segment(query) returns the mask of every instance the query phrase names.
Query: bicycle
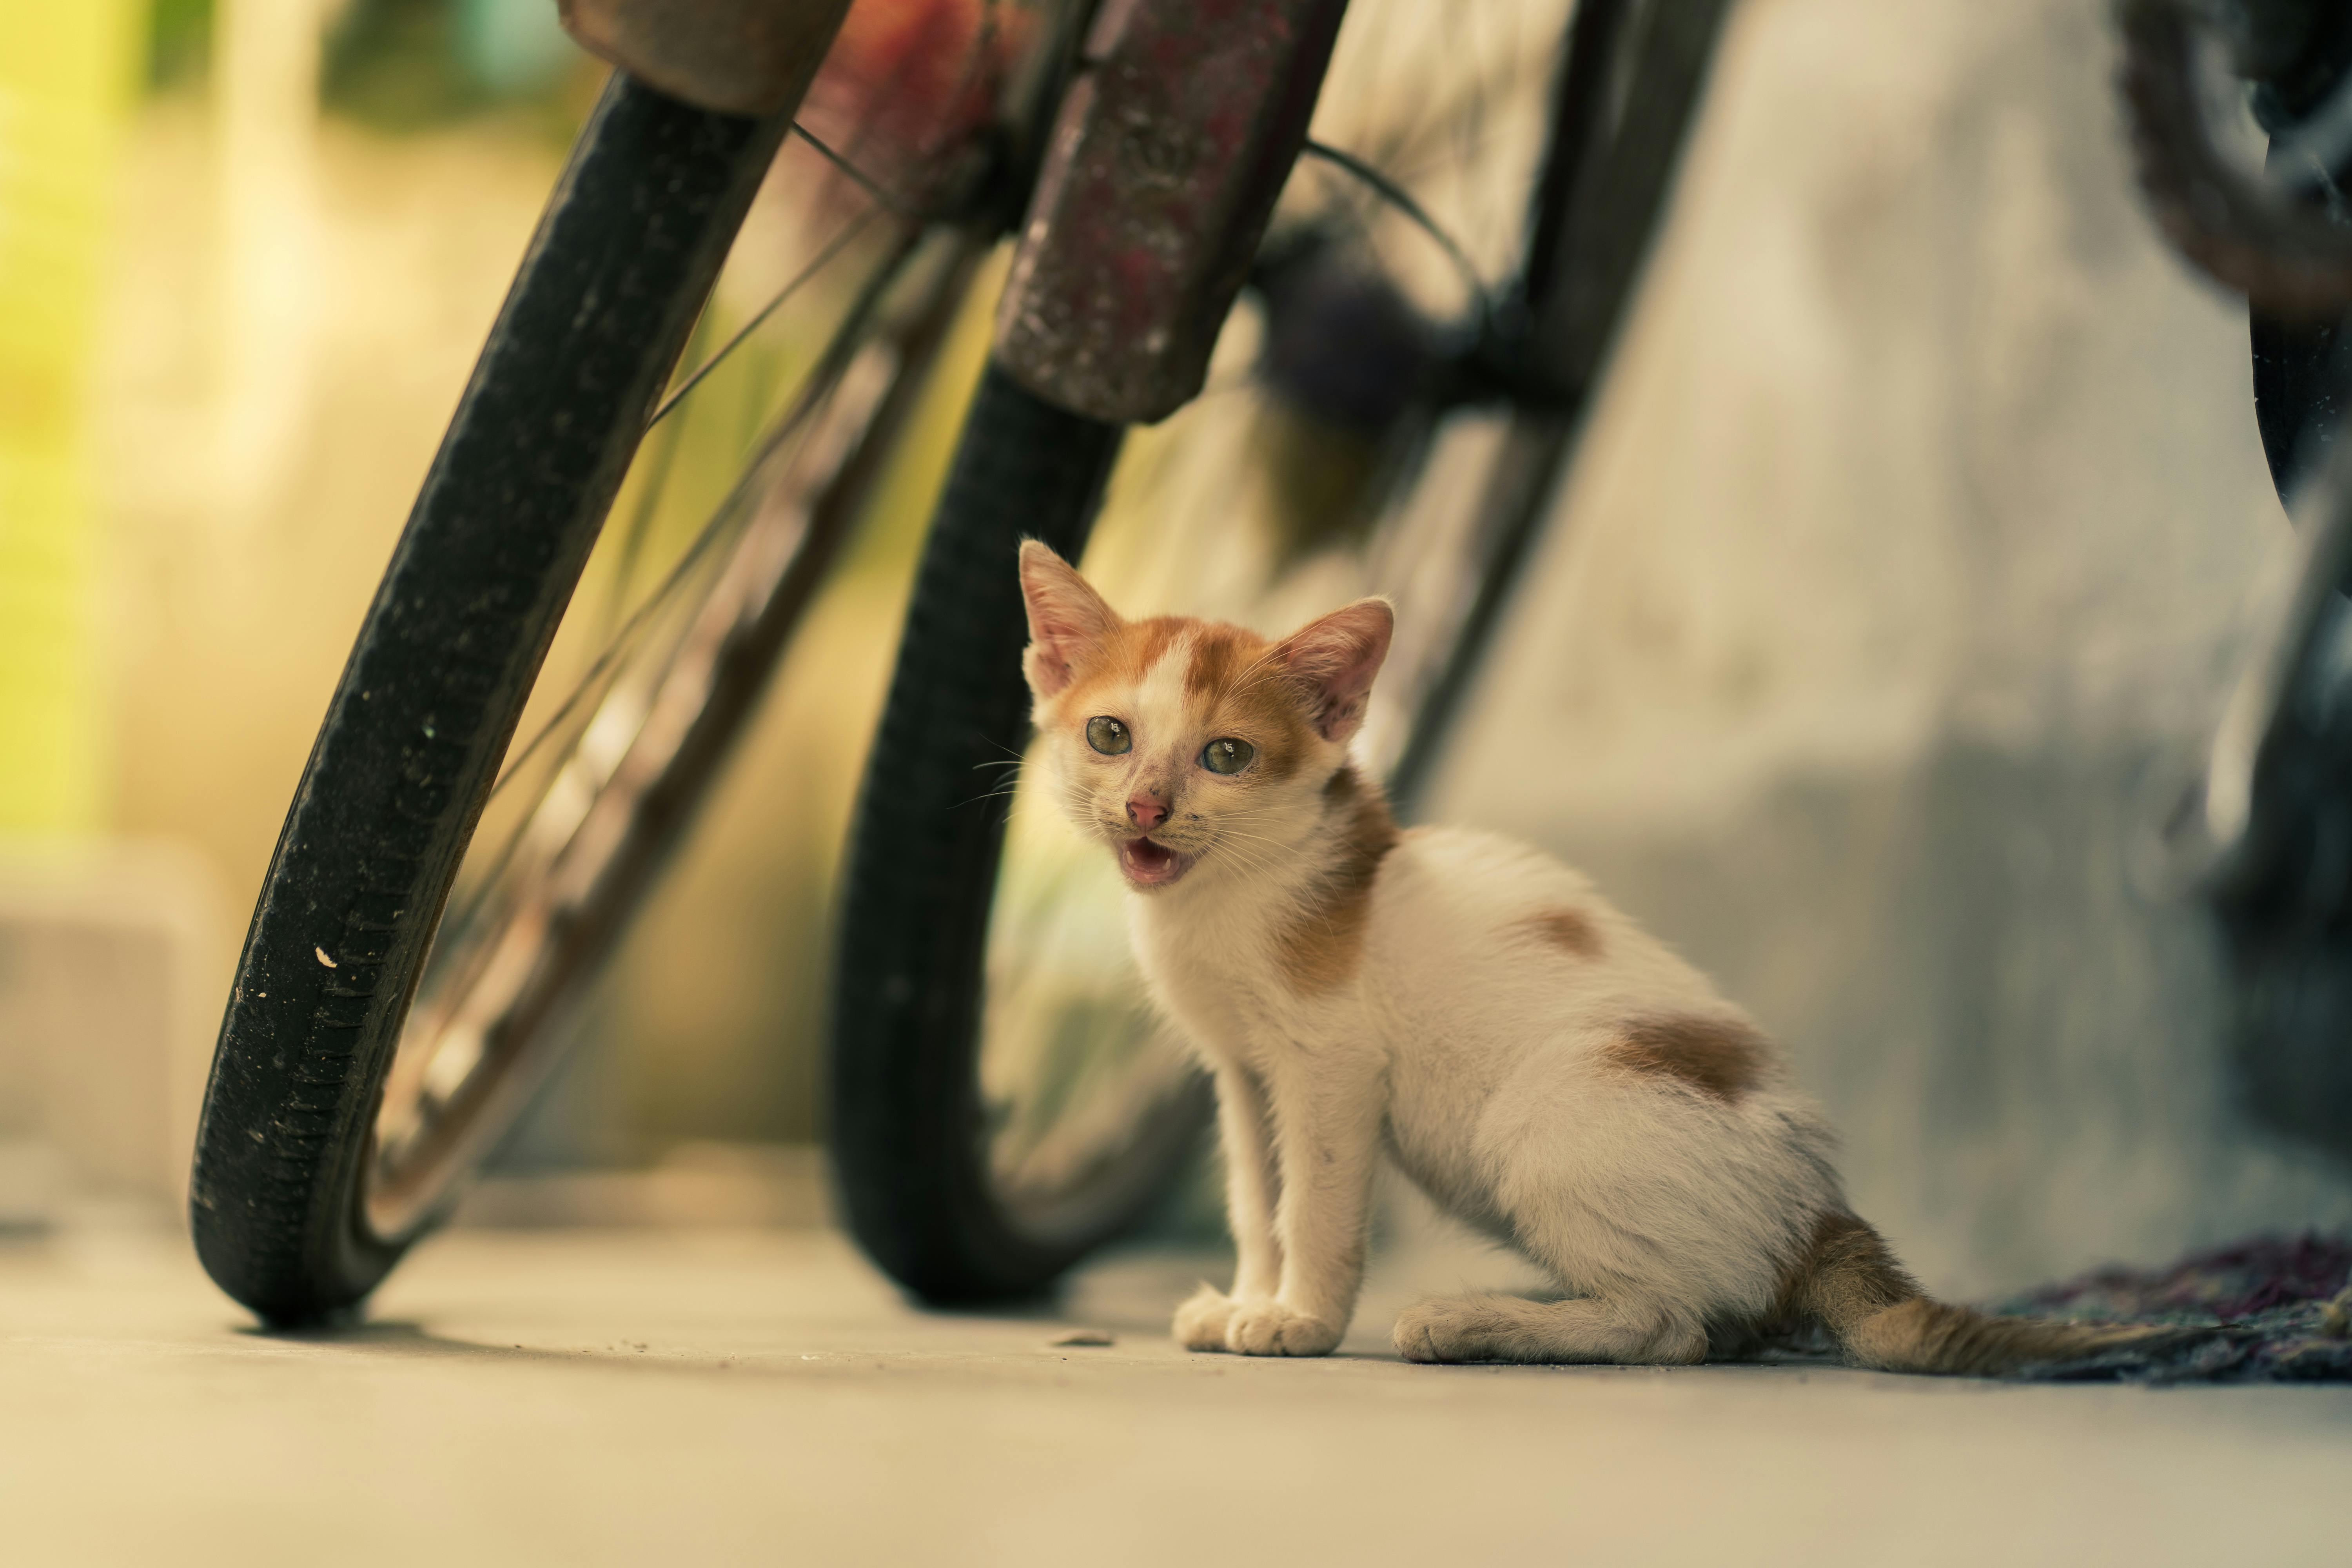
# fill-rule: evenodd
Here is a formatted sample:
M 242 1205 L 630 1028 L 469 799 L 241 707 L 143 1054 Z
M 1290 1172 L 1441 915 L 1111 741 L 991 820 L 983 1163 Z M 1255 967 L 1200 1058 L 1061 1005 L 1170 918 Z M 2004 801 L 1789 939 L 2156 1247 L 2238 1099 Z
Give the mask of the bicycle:
M 2352 889 L 2352 742 L 2344 652 L 2352 582 L 2352 363 L 2343 326 L 2352 311 L 2352 223 L 2341 184 L 2352 169 L 2352 14 L 2309 0 L 2247 0 L 2221 7 L 2181 0 L 2119 0 L 2125 96 L 2142 185 L 2159 226 L 2191 264 L 2249 301 L 2252 388 L 2259 433 L 2277 492 L 2299 526 L 2290 583 L 2261 631 L 2200 774 L 2175 801 L 2150 858 L 2163 891 L 2203 901 L 2214 914 L 2231 973 L 2231 1043 L 2251 1110 L 2278 1129 L 2341 1156 L 2352 1154 L 2352 1056 L 2341 1045 L 2352 1022 L 2352 929 L 2346 917 Z
M 584 986 L 659 870 L 879 484 L 1000 236 L 1016 236 L 997 325 L 923 552 L 850 847 L 831 1059 L 832 1147 L 848 1226 L 877 1263 L 920 1298 L 949 1303 L 1028 1295 L 1146 1213 L 1200 1135 L 1204 1089 L 1118 995 L 1100 936 L 1105 892 L 1031 831 L 1016 793 L 983 782 L 1026 742 L 1013 545 L 1028 533 L 1076 559 L 1089 539 L 1130 425 L 1169 419 L 1208 384 L 1233 304 L 1247 290 L 1262 341 L 1255 370 L 1150 439 L 1258 455 L 1276 493 L 1286 440 L 1348 455 L 1255 532 L 1229 529 L 1221 581 L 1147 547 L 1200 538 L 1209 523 L 1128 530 L 1100 571 L 1239 616 L 1343 582 L 1396 593 L 1424 636 L 1393 653 L 1369 742 L 1407 806 L 1423 790 L 1562 472 L 1655 226 L 1729 0 L 1586 0 L 1573 9 L 1525 156 L 1526 191 L 1485 201 L 1471 174 L 1509 162 L 1459 140 L 1487 84 L 1432 106 L 1421 174 L 1384 172 L 1412 142 L 1370 155 L 1307 134 L 1335 48 L 1344 80 L 1415 8 L 1343 0 L 868 1 L 688 0 L 670 10 L 572 0 L 566 25 L 621 67 L 582 133 L 361 631 L 287 820 L 239 964 L 207 1092 L 191 1193 L 198 1255 L 219 1285 L 270 1323 L 313 1321 L 353 1308 L 432 1226 L 559 1057 Z M 735 238 L 783 147 L 804 182 L 790 264 Z M 721 266 L 786 274 L 755 308 L 730 310 Z M 688 444 L 716 449 L 732 477 L 698 514 L 683 510 L 711 463 L 677 463 Z M 574 592 L 585 572 L 616 587 L 603 615 Z M 1423 272 L 1380 259 L 1412 235 Z M 796 323 L 813 345 L 761 340 Z

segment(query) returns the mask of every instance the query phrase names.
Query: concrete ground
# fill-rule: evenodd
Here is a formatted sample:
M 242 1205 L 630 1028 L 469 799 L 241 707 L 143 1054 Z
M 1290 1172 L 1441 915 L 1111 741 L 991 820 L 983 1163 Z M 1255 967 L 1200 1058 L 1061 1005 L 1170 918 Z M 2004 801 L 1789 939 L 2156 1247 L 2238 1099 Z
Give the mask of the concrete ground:
M 382 1291 L 368 1326 L 332 1335 L 263 1334 L 212 1289 L 175 1238 L 96 1231 L 0 1251 L 0 1560 L 13 1564 L 857 1563 L 2343 1563 L 2352 1552 L 2352 1388 L 2017 1387 L 1783 1367 L 1665 1370 L 1424 1368 L 1395 1362 L 1383 1342 L 1402 1280 L 1380 1279 L 1342 1356 L 1294 1363 L 1180 1353 L 1164 1336 L 1165 1313 L 1197 1262 L 1151 1254 L 1110 1260 L 1080 1278 L 1057 1312 L 948 1317 L 911 1310 L 830 1232 L 459 1232 L 426 1247 Z M 1077 1327 L 1108 1331 L 1109 1346 L 1056 1344 Z

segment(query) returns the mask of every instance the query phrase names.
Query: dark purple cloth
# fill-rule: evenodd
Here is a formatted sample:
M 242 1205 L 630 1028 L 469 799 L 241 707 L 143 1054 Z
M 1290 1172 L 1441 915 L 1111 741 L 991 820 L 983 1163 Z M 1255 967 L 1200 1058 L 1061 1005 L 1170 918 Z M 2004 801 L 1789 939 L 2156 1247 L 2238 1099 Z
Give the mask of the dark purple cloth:
M 2306 1235 L 2295 1237 L 2260 1237 L 2191 1255 L 2165 1268 L 2143 1270 L 2111 1266 L 2001 1302 L 1997 1311 L 2093 1321 L 2171 1325 L 2184 1331 L 2179 1336 L 2022 1372 L 2025 1380 L 2108 1380 L 2149 1383 L 2352 1381 L 2352 1339 L 2345 1335 L 2343 1302 L 2330 1307 L 2352 1280 L 2352 1236 Z

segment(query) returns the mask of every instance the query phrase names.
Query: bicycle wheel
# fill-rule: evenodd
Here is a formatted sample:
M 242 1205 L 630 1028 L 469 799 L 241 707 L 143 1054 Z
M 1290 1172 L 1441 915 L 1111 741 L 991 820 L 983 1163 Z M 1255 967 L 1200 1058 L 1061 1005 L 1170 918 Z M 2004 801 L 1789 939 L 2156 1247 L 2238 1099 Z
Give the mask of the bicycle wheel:
M 568 1016 L 708 790 L 831 561 L 875 487 L 994 230 L 974 195 L 1004 179 L 1010 78 L 1055 36 L 987 0 L 928 7 L 963 25 L 856 51 L 854 19 L 807 103 L 819 125 L 777 156 L 792 119 L 754 121 L 691 110 L 617 74 L 582 136 L 360 634 L 266 879 L 208 1085 L 191 1198 L 198 1255 L 222 1288 L 273 1323 L 310 1320 L 356 1303 L 432 1225 L 562 1055 Z M 887 92 L 909 71 L 943 73 L 912 121 Z M 693 329 L 695 368 L 656 406 Z M 598 539 L 616 494 L 629 522 Z
M 948 1304 L 1029 1294 L 1147 1214 L 1200 1140 L 1208 1087 L 1151 1019 L 1125 937 L 1124 890 L 1107 858 L 1069 832 L 1028 786 L 992 787 L 1028 742 L 1014 552 L 1026 534 L 1076 560 L 1126 613 L 1202 613 L 1276 630 L 1362 593 L 1389 592 L 1419 637 L 1398 640 L 1363 744 L 1384 773 L 1457 705 L 1556 479 L 1661 203 L 1724 8 L 1723 0 L 1598 1 L 1465 17 L 1400 0 L 1356 0 L 1341 33 L 1309 146 L 1212 366 L 1208 394 L 1160 426 L 1133 434 L 1058 409 L 992 366 L 964 431 L 928 545 L 857 812 L 836 982 L 831 1091 L 835 1169 L 848 1222 L 869 1255 L 917 1295 Z M 1547 95 L 1543 75 L 1564 32 L 1574 39 Z

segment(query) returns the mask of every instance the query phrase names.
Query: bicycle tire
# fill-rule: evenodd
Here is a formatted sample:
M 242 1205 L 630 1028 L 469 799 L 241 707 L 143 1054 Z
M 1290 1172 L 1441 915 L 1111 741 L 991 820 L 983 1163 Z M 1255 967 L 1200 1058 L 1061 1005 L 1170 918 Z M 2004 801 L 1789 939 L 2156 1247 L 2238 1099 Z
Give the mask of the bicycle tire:
M 301 778 L 244 946 L 205 1095 L 190 1194 L 197 1256 L 225 1291 L 274 1325 L 319 1321 L 359 1302 L 397 1260 L 408 1239 L 377 1237 L 359 1221 L 359 1189 L 374 1104 L 455 870 L 551 640 L 650 414 L 789 122 L 789 114 L 761 121 L 695 110 L 616 72 L 577 141 L 367 615 Z
M 1071 1213 L 1024 1226 L 997 1200 L 985 1159 L 985 1118 L 976 1072 L 983 957 L 1009 805 L 972 780 L 1027 738 L 1029 697 L 1019 662 L 1028 632 L 1013 568 L 1021 540 L 1034 536 L 1075 557 L 1090 531 L 1124 429 L 1048 405 L 992 363 L 982 374 L 919 567 L 895 672 L 857 805 L 836 972 L 830 1082 L 831 1148 L 842 1210 L 856 1238 L 887 1273 L 919 1297 L 946 1305 L 1017 1298 L 1041 1290 L 1081 1256 L 1132 1225 L 1160 1194 L 1172 1170 L 1192 1150 L 1207 1105 L 1201 1094 L 1150 1125 Z
M 949 230 L 930 244 L 912 231 L 868 279 L 824 355 L 767 435 L 702 537 L 716 542 L 729 521 L 749 519 L 699 580 L 679 576 L 682 630 L 669 646 L 621 657 L 610 689 L 579 715 L 558 776 L 488 859 L 492 870 L 468 889 L 464 873 L 424 970 L 383 1093 L 362 1190 L 364 1224 L 378 1237 L 399 1239 L 430 1226 L 472 1170 L 514 1122 L 572 1044 L 567 1025 L 716 783 L 853 528 L 864 513 L 925 388 L 988 241 L 983 231 Z M 897 321 L 878 326 L 874 307 L 923 250 L 935 264 Z M 627 676 L 649 668 L 640 690 Z
M 865 783 L 848 868 L 831 1055 L 832 1151 L 845 1217 L 866 1253 L 917 1297 L 949 1306 L 1034 1295 L 1076 1260 L 1143 1218 L 1207 1122 L 1212 1096 L 1199 1076 L 1132 1123 L 1132 1141 L 1048 1224 L 1017 1212 L 992 1177 L 980 1076 L 985 948 L 1009 806 L 994 795 L 974 802 L 976 772 L 1018 752 L 1029 735 L 1019 654 L 1027 637 L 1013 565 L 1019 538 L 1032 535 L 1078 560 L 1117 431 L 1053 407 L 992 367 L 961 439 L 920 569 L 917 595 Z M 1407 697 L 1408 742 L 1398 781 L 1410 792 L 1425 781 L 1449 721 L 1468 690 L 1576 440 L 1580 412 L 1630 300 L 1729 0 L 1588 0 L 1575 8 L 1528 223 L 1528 247 L 1517 296 L 1538 361 L 1482 367 L 1521 407 L 1483 489 L 1480 525 L 1465 542 L 1472 604 L 1447 629 L 1432 679 Z M 1628 74 L 1660 89 L 1629 108 Z

